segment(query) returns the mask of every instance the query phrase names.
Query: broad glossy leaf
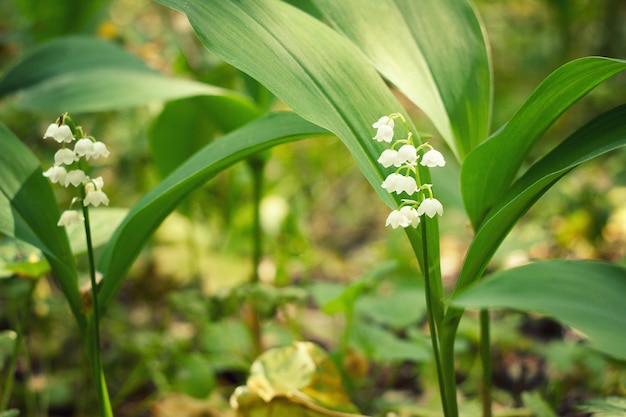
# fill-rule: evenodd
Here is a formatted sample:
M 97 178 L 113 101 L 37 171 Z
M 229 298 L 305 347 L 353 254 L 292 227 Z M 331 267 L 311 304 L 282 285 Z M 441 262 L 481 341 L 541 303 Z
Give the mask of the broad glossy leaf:
M 482 223 L 489 209 L 500 199 L 512 182 L 527 154 L 543 133 L 563 112 L 597 85 L 626 68 L 626 61 L 599 57 L 587 57 L 570 62 L 557 69 L 542 82 L 507 124 L 502 127 L 487 140 L 472 151 L 463 164 L 461 172 L 461 189 L 467 213 L 475 229 Z
M 589 338 L 593 347 L 618 359 L 626 360 L 626 331 L 626 304 L 623 299 L 626 292 L 626 268 L 613 264 L 596 261 L 559 261 L 540 262 L 496 273 L 484 281 L 461 293 L 452 300 L 453 305 L 468 308 L 510 308 L 524 311 L 541 313 L 552 317 L 579 330 Z
M 76 273 L 68 239 L 65 230 L 57 225 L 60 213 L 50 182 L 43 175 L 39 160 L 4 124 L 0 124 L 0 190 L 4 196 L 0 201 L 4 206 L 0 212 L 3 217 L 0 223 L 3 233 L 24 241 L 40 249 L 48 261 L 77 319 L 81 323 L 81 308 Z
M 383 75 L 429 116 L 435 126 L 461 161 L 477 145 L 487 137 L 491 108 L 491 71 L 490 58 L 480 22 L 471 3 L 465 0 L 314 0 L 318 7 L 335 27 L 360 47 Z
M 480 277 L 489 261 L 510 230 L 527 210 L 557 181 L 571 170 L 580 164 L 619 147 L 626 146 L 626 104 L 599 116 L 578 130 L 543 158 L 535 163 L 522 177 L 517 180 L 490 211 L 479 228 L 468 251 L 459 280 L 459 288 L 464 286 Z
M 221 171 L 235 163 L 260 151 L 287 142 L 309 137 L 330 135 L 327 131 L 302 119 L 293 113 L 274 113 L 257 120 L 236 131 L 224 136 L 218 140 L 207 145 L 179 167 L 134 205 L 105 248 L 99 263 L 99 269 L 104 275 L 99 294 L 102 308 L 106 309 L 112 300 L 125 275 L 146 241 L 157 227 L 176 207 L 183 198 Z
M 401 106 L 363 54 L 343 37 L 307 14 L 285 3 L 274 0 L 244 0 L 236 3 L 217 0 L 202 1 L 162 0 L 159 2 L 185 13 L 203 44 L 213 53 L 258 80 L 302 117 L 335 133 L 348 147 L 365 175 L 386 203 L 393 207 L 397 204 L 380 186 L 384 175 L 376 161 L 384 147 L 371 139 L 376 131 L 370 126 L 383 115 L 403 111 Z
M 221 95 L 239 99 L 244 99 L 232 91 L 189 80 L 167 77 L 150 68 L 139 59 L 112 43 L 89 37 L 68 37 L 46 43 L 30 53 L 4 73 L 0 81 L 0 98 L 15 94 L 14 106 L 26 109 L 40 111 L 82 113 L 124 108 L 160 101 L 199 95 Z
M 383 179 L 392 170 L 383 168 L 376 162 L 384 146 L 373 140 L 372 123 L 382 116 L 395 112 L 402 112 L 402 108 L 374 68 L 360 50 L 342 36 L 311 16 L 283 2 L 275 0 L 244 0 L 236 2 L 226 2 L 219 0 L 159 0 L 159 2 L 185 13 L 205 47 L 232 65 L 253 77 L 305 119 L 329 130 L 339 137 L 348 148 L 362 172 L 386 204 L 395 209 L 400 204 L 399 198 L 393 197 L 380 187 Z M 440 276 L 438 261 L 439 247 L 437 223 L 429 220 L 428 253 L 433 276 Z M 423 267 L 422 242 L 414 229 L 407 232 Z M 431 182 L 428 170 L 420 166 L 420 176 L 424 182 Z

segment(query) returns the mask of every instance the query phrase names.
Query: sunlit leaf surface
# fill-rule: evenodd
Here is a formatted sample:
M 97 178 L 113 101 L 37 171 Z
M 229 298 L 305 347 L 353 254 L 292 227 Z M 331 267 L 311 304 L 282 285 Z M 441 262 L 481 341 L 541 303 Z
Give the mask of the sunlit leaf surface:
M 314 0 L 320 10 L 336 28 L 359 46 L 382 74 L 427 114 L 459 159 L 463 158 L 488 135 L 491 100 L 491 71 L 489 54 L 480 23 L 471 3 L 465 0 L 341 0 Z
M 0 97 L 16 95 L 12 103 L 17 107 L 34 111 L 67 112 L 74 114 L 125 108 L 154 102 L 199 95 L 226 96 L 233 100 L 246 101 L 244 97 L 234 92 L 195 81 L 165 76 L 147 66 L 144 62 L 113 43 L 94 38 L 78 36 L 58 39 L 45 44 L 30 53 L 5 72 L 0 80 Z
M 570 62 L 557 69 L 542 82 L 512 118 L 486 141 L 472 151 L 462 166 L 461 175 L 461 189 L 467 213 L 475 229 L 482 223 L 488 211 L 502 196 L 511 184 L 526 156 L 532 147 L 561 114 L 593 88 L 617 73 L 626 69 L 626 61 L 599 57 L 587 57 Z
M 468 252 L 460 277 L 460 287 L 478 279 L 499 245 L 519 219 L 552 185 L 574 168 L 583 163 L 620 147 L 626 146 L 626 104 L 599 116 L 575 132 L 558 146 L 528 169 L 526 173 L 514 183 L 498 202 L 488 213 L 478 230 Z
M 467 308 L 511 308 L 523 311 L 541 313 L 552 317 L 579 330 L 589 338 L 592 346 L 601 351 L 622 360 L 626 359 L 626 331 L 626 304 L 623 299 L 626 292 L 626 268 L 617 265 L 596 261 L 569 261 L 560 260 L 539 262 L 516 268 L 495 273 L 487 279 L 461 293 L 452 300 L 454 305 Z

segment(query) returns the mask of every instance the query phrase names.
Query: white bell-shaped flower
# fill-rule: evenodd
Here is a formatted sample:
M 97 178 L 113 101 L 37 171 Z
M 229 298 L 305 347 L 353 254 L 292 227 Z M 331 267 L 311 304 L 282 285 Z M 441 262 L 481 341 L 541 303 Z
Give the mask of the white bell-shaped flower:
M 390 149 L 388 149 L 383 151 L 381 155 L 377 161 L 378 162 L 384 167 L 387 168 L 391 166 L 400 166 L 398 165 L 400 164 L 396 165 L 398 160 L 398 152 L 394 150 Z
M 414 178 L 410 176 L 406 176 L 396 173 L 388 175 L 382 184 L 382 187 L 391 193 L 395 192 L 398 194 L 405 192 L 410 195 L 416 192 L 418 188 L 416 182 Z
M 58 126 L 58 124 L 54 123 L 49 125 L 49 126 L 44 134 L 43 138 L 46 139 L 50 138 L 53 139 L 59 143 L 69 143 L 73 141 L 74 137 L 69 126 L 65 125 Z
M 97 177 L 97 178 L 90 180 L 85 186 L 86 195 L 83 201 L 83 206 L 91 205 L 95 207 L 99 206 L 101 204 L 108 205 L 109 201 L 108 197 L 102 190 L 104 183 L 102 177 Z
M 443 215 L 443 207 L 441 203 L 437 199 L 433 198 L 427 198 L 422 201 L 417 209 L 418 216 L 425 214 L 430 217 L 433 218 L 436 214 Z
M 402 206 L 399 210 L 395 210 L 390 213 L 387 218 L 385 226 L 390 226 L 394 229 L 401 227 L 405 228 L 409 226 L 417 227 L 420 221 L 418 214 L 416 209 L 410 206 Z
M 74 152 L 79 156 L 88 158 L 92 156 L 95 152 L 94 147 L 94 142 L 87 138 L 82 138 L 77 141 L 74 147 Z
M 103 192 L 99 190 L 87 192 L 86 196 L 83 201 L 83 206 L 91 205 L 97 208 L 101 203 L 108 206 L 109 202 L 108 196 Z
M 416 227 L 418 226 L 420 222 L 420 218 L 418 213 L 417 211 L 414 207 L 410 206 L 404 206 L 400 208 L 400 212 L 409 220 L 411 226 Z
M 401 227 L 406 227 L 410 225 L 410 220 L 399 210 L 393 210 L 388 216 L 386 220 L 386 226 L 390 226 L 394 229 Z
M 69 226 L 74 224 L 78 224 L 84 220 L 83 215 L 77 211 L 73 210 L 65 210 L 62 214 L 57 224 L 59 226 Z
M 394 121 L 387 116 L 383 116 L 376 122 L 371 126 L 377 129 L 376 135 L 373 139 L 379 142 L 385 142 L 389 143 L 392 141 L 394 133 Z
M 99 141 L 97 141 L 93 143 L 93 147 L 94 151 L 92 155 L 87 157 L 87 160 L 91 158 L 96 159 L 100 157 L 100 156 L 104 157 L 108 157 L 110 153 L 104 143 Z
M 69 165 L 75 162 L 79 159 L 75 152 L 72 149 L 64 148 L 57 151 L 54 156 L 55 165 Z
M 44 172 L 43 171 L 43 176 L 49 178 L 52 183 L 57 183 L 64 184 L 67 173 L 66 169 L 62 166 L 54 165 Z
M 410 164 L 414 164 L 417 159 L 417 152 L 414 146 L 409 144 L 405 144 L 398 150 L 397 155 L 398 160 L 397 161 L 399 166 L 406 163 Z
M 76 169 L 77 170 L 72 170 L 68 172 L 65 178 L 64 183 L 65 187 L 67 187 L 71 184 L 75 187 L 88 181 L 89 177 L 82 170 Z
M 424 154 L 420 163 L 422 166 L 431 167 L 437 167 L 437 166 L 441 167 L 445 166 L 445 161 L 443 155 L 439 152 L 433 149 Z

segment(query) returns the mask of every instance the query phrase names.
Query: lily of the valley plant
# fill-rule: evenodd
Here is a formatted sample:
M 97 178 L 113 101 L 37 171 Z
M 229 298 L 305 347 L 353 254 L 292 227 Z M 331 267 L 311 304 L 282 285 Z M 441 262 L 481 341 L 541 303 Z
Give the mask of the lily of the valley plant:
M 97 274 L 95 268 L 95 261 L 92 243 L 89 216 L 89 206 L 97 207 L 102 204 L 108 206 L 110 198 L 103 192 L 104 181 L 101 176 L 93 178 L 86 173 L 87 161 L 104 157 L 108 157 L 110 153 L 105 144 L 90 136 L 86 136 L 81 126 L 76 126 L 70 117 L 65 113 L 49 126 L 44 134 L 43 139 L 52 139 L 63 146 L 54 154 L 54 164 L 42 174 L 53 183 L 57 183 L 65 187 L 77 187 L 77 195 L 72 199 L 69 210 L 65 210 L 61 215 L 57 226 L 67 226 L 84 223 L 89 262 L 89 269 L 92 305 L 89 309 L 93 311 L 94 325 L 91 330 L 92 343 L 96 352 L 92 365 L 98 389 L 99 400 L 103 417 L 112 415 L 111 408 L 105 381 L 101 369 L 100 353 L 99 318 L 100 311 L 97 294 Z M 74 210 L 71 206 L 80 202 L 81 211 Z

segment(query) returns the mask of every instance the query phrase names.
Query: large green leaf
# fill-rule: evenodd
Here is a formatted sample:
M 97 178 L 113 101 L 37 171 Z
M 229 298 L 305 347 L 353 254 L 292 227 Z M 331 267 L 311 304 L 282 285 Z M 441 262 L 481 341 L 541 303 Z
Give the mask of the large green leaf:
M 373 140 L 372 123 L 383 115 L 402 111 L 402 107 L 392 94 L 375 69 L 359 49 L 344 37 L 309 15 L 283 2 L 275 0 L 243 0 L 235 2 L 216 0 L 158 0 L 162 3 L 185 13 L 205 47 L 232 65 L 253 77 L 304 118 L 336 134 L 348 148 L 362 172 L 375 189 L 382 200 L 395 209 L 400 202 L 399 197 L 392 196 L 379 186 L 391 169 L 382 168 L 376 161 L 383 150 L 383 145 Z M 427 241 L 429 264 L 433 277 L 440 277 L 438 227 L 436 220 L 429 219 Z M 421 265 L 425 265 L 421 248 L 424 244 L 412 227 L 408 233 Z M 430 178 L 428 170 L 419 166 L 421 179 L 429 184 Z
M 475 229 L 480 225 L 491 206 L 499 200 L 510 185 L 530 149 L 550 125 L 569 107 L 593 88 L 605 80 L 626 68 L 626 61 L 599 57 L 587 57 L 570 62 L 557 69 L 543 81 L 508 123 L 470 153 L 462 166 L 461 177 L 461 189 L 467 213 Z
M 25 109 L 39 111 L 82 113 L 124 108 L 153 102 L 198 95 L 214 95 L 227 96 L 234 100 L 247 100 L 241 96 L 231 91 L 190 80 L 167 77 L 150 68 L 138 58 L 112 43 L 89 37 L 68 37 L 49 42 L 34 50 L 6 72 L 0 80 L 0 97 L 15 94 L 14 105 Z
M 309 15 L 285 3 L 274 0 L 245 0 L 236 2 L 206 1 L 160 0 L 159 2 L 185 13 L 205 47 L 229 63 L 255 78 L 304 118 L 335 133 L 348 147 L 365 175 L 388 205 L 396 206 L 389 194 L 380 187 L 384 175 L 376 161 L 383 149 L 382 145 L 371 139 L 375 132 L 371 125 L 381 116 L 403 110 L 373 67 L 358 49 L 343 37 Z
M 488 136 L 491 105 L 491 73 L 490 58 L 481 25 L 470 1 L 464 0 L 314 0 L 318 7 L 335 27 L 358 45 L 384 76 L 426 113 L 460 160 Z
M 56 225 L 61 214 L 49 181 L 43 175 L 39 160 L 35 156 L 4 124 L 0 124 L 0 189 L 3 196 L 0 201 L 3 207 L 0 211 L 0 232 L 24 241 L 40 249 L 48 261 L 78 321 L 82 323 L 82 311 L 74 261 L 65 229 Z
M 619 359 L 626 360 L 626 331 L 626 304 L 623 299 L 626 292 L 626 268 L 612 264 L 596 261 L 558 261 L 540 262 L 501 272 L 459 294 L 452 301 L 454 305 L 469 308 L 508 308 L 545 314 L 576 328 L 588 336 L 593 347 Z
M 274 113 L 257 120 L 238 130 L 233 132 L 206 146 L 180 166 L 134 205 L 105 248 L 99 263 L 99 270 L 104 276 L 99 293 L 102 309 L 106 308 L 112 300 L 125 275 L 146 241 L 165 217 L 173 211 L 182 199 L 222 170 L 237 162 L 258 152 L 283 143 L 309 137 L 330 135 L 327 131 L 302 119 L 293 113 Z
M 626 146 L 626 105 L 622 105 L 597 117 L 574 133 L 548 154 L 536 163 L 520 178 L 515 182 L 487 215 L 478 230 L 468 251 L 459 280 L 459 288 L 464 286 L 480 277 L 486 266 L 500 244 L 519 219 L 534 203 L 542 195 L 557 181 L 571 170 L 580 164 L 619 147 Z

